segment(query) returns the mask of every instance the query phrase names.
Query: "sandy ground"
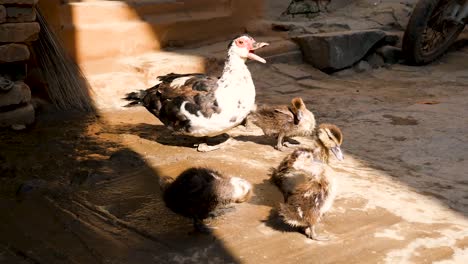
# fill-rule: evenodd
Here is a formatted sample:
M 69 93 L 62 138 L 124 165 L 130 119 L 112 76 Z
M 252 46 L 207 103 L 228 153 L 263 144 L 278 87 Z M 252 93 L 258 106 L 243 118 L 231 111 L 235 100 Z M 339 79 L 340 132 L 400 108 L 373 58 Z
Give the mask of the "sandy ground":
M 419 67 L 396 65 L 359 74 L 331 76 L 321 75 L 305 64 L 249 64 L 257 89 L 257 102 L 262 103 L 288 103 L 292 97 L 301 96 L 320 122 L 331 122 L 341 127 L 344 134 L 344 161 L 331 160 L 331 166 L 339 186 L 337 200 L 319 227 L 320 232 L 330 236 L 331 240 L 324 242 L 311 241 L 302 234 L 284 225 L 276 214 L 276 208 L 283 195 L 269 181 L 269 172 L 290 152 L 278 152 L 273 147 L 276 140 L 262 136 L 260 128 L 249 130 L 241 126 L 229 132 L 236 139 L 224 149 L 207 153 L 199 153 L 193 148 L 194 140 L 172 136 L 160 122 L 142 107 L 101 112 L 98 118 L 44 111 L 39 113 L 37 125 L 26 131 L 0 131 L 0 263 L 468 263 L 468 116 L 468 50 L 466 46 L 452 51 L 441 60 L 429 66 Z M 216 169 L 225 174 L 242 177 L 253 183 L 255 194 L 249 202 L 237 205 L 234 211 L 207 222 L 217 230 L 211 235 L 193 234 L 191 221 L 173 213 L 163 205 L 157 178 L 165 175 L 173 177 L 191 166 L 204 166 Z M 268 14 L 285 7 L 280 1 L 273 1 Z M 295 138 L 306 145 L 308 138 Z
M 274 139 L 263 137 L 258 127 L 250 131 L 241 126 L 232 131 L 235 141 L 225 149 L 201 154 L 190 146 L 195 142 L 174 137 L 142 107 L 101 113 L 100 118 L 41 113 L 36 127 L 24 132 L 0 131 L 0 156 L 3 161 L 0 190 L 0 263 L 327 263 L 466 263 L 468 259 L 468 180 L 467 176 L 468 132 L 468 48 L 462 48 L 447 55 L 440 61 L 424 68 L 396 65 L 346 77 L 338 77 L 294 79 L 282 65 L 249 64 L 258 89 L 258 102 L 287 103 L 293 96 L 301 96 L 320 122 L 332 122 L 343 129 L 345 162 L 331 161 L 339 187 L 337 200 L 319 228 L 332 239 L 327 242 L 315 242 L 281 223 L 274 210 L 282 198 L 280 192 L 268 181 L 270 168 L 276 166 L 287 153 L 273 150 Z M 235 211 L 208 221 L 216 230 L 213 235 L 199 235 L 191 233 L 191 221 L 175 214 L 163 206 L 157 178 L 165 174 L 173 177 L 190 166 L 207 166 L 228 174 L 242 177 L 254 183 L 255 195 L 249 202 L 237 206 Z M 312 71 L 307 65 L 297 64 L 294 71 Z M 307 138 L 295 138 L 307 145 Z

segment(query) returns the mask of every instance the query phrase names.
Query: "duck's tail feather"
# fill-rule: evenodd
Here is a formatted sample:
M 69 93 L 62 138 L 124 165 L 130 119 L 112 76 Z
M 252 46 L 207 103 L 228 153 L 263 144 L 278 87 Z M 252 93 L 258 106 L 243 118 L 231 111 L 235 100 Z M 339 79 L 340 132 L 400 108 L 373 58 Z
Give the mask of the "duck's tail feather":
M 143 98 L 146 96 L 147 92 L 146 90 L 141 90 L 137 92 L 133 92 L 126 94 L 126 97 L 122 98 L 130 102 L 124 107 L 130 107 L 135 106 L 143 104 L 142 103 Z

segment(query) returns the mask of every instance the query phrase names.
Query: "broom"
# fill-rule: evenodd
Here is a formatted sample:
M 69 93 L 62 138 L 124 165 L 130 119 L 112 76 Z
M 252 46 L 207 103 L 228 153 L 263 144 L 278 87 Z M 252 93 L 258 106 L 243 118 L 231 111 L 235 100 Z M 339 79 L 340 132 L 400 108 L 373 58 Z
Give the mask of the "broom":
M 36 7 L 37 15 L 37 19 L 41 28 L 39 35 L 39 39 L 33 43 L 32 47 L 38 64 L 43 77 L 48 84 L 47 93 L 51 101 L 58 109 L 65 110 L 75 110 L 87 112 L 97 112 L 90 94 L 91 89 L 84 75 L 79 67 L 63 47 L 54 33 L 50 28 L 47 22 L 40 12 L 39 7 Z

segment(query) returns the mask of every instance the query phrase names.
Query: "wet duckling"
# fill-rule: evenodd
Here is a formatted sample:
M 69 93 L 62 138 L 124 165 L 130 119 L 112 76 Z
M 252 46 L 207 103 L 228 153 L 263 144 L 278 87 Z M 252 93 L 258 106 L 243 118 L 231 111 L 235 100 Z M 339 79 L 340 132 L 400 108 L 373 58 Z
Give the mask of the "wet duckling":
M 290 106 L 283 105 L 275 106 L 266 105 L 260 106 L 248 117 L 250 121 L 262 129 L 263 133 L 268 136 L 277 136 L 277 143 L 275 148 L 281 151 L 284 150 L 284 146 L 290 147 L 289 143 L 283 141 L 284 137 L 303 136 L 308 136 L 312 134 L 315 128 L 316 124 L 315 118 L 312 112 L 307 109 L 303 101 L 300 97 L 292 98 Z
M 324 213 L 330 209 L 333 203 L 336 193 L 336 185 L 331 175 L 330 170 L 327 165 L 315 158 L 313 150 L 302 148 L 296 150 L 285 158 L 277 169 L 275 169 L 272 175 L 272 180 L 280 189 L 284 196 L 284 202 L 279 205 L 279 214 L 286 223 L 294 227 L 299 227 L 304 228 L 304 233 L 310 238 L 316 240 L 327 240 L 328 238 L 318 236 L 315 230 L 315 226 L 320 220 Z
M 313 135 L 313 143 L 308 148 L 312 149 L 315 157 L 324 162 L 328 164 L 329 162 L 330 152 L 332 152 L 339 161 L 343 161 L 344 156 L 341 150 L 341 145 L 343 141 L 343 134 L 340 128 L 332 124 L 325 123 L 319 125 Z
M 190 168 L 183 172 L 174 180 L 169 177 L 163 177 L 160 181 L 161 188 L 163 191 L 163 199 L 167 207 L 176 213 L 193 219 L 194 228 L 198 231 L 203 232 L 210 232 L 209 228 L 202 221 L 216 210 L 231 203 L 241 203 L 246 201 L 252 196 L 252 185 L 246 180 L 236 177 L 230 177 L 223 175 L 216 171 L 206 168 Z

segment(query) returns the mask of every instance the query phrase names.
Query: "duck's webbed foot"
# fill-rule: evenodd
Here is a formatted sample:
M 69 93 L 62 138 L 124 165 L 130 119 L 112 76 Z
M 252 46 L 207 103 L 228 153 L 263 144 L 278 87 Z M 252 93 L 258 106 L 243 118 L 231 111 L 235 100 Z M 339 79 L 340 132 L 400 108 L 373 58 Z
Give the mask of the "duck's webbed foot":
M 193 224 L 195 231 L 196 232 L 206 234 L 211 234 L 214 230 L 215 228 L 207 226 L 202 220 L 195 218 L 193 220 Z
M 210 145 L 207 143 L 201 143 L 197 145 L 197 151 L 202 152 L 208 152 L 220 149 L 223 147 L 224 147 L 231 143 L 232 139 L 232 137 L 228 136 L 228 138 L 224 141 L 220 143 L 214 145 Z
M 279 150 L 280 151 L 284 151 L 287 149 L 284 146 L 283 140 L 284 136 L 284 134 L 282 133 L 280 133 L 277 138 L 277 143 L 275 147 L 275 149 Z
M 328 241 L 331 239 L 327 236 L 320 236 L 316 234 L 315 227 L 313 224 L 305 229 L 305 233 L 308 238 L 318 241 Z
M 291 148 L 298 148 L 300 145 L 300 143 L 294 143 L 286 141 L 282 144 L 286 147 Z

